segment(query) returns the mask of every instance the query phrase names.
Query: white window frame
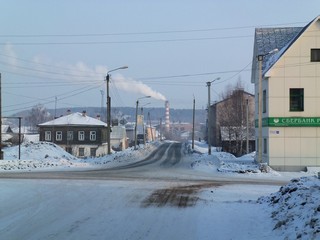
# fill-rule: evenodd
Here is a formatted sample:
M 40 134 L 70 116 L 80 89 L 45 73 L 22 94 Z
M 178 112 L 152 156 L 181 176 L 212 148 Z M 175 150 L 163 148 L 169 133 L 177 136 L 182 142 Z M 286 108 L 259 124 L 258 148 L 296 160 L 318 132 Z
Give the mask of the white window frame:
M 90 141 L 96 141 L 96 131 L 90 131 Z
M 83 131 L 79 131 L 78 134 L 78 140 L 80 141 L 84 141 L 85 139 L 85 132 Z
M 51 131 L 45 131 L 45 141 L 51 141 L 51 135 L 52 137 L 51 132 Z
M 56 131 L 56 141 L 62 141 L 62 131 Z

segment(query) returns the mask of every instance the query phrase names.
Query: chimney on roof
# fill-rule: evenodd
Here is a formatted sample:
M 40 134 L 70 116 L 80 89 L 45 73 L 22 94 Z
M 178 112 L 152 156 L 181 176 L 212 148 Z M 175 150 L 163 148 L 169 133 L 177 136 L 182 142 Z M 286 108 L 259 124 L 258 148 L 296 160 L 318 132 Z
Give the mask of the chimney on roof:
M 99 113 L 96 117 L 96 119 L 101 120 L 101 117 Z
M 86 111 L 84 109 L 82 112 L 82 116 L 86 117 Z
M 71 114 L 71 110 L 69 108 L 67 111 L 67 115 L 70 115 Z

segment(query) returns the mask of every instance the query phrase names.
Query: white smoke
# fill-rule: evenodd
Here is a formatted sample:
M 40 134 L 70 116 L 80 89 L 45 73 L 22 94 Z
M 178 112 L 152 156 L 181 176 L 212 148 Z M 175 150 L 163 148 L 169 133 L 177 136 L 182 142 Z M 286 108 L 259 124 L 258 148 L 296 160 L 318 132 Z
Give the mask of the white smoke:
M 124 78 L 123 76 L 117 75 L 114 80 L 114 83 L 116 87 L 122 90 L 129 92 L 137 93 L 146 96 L 150 96 L 155 99 L 157 100 L 166 101 L 166 97 L 162 94 L 152 89 L 152 88 L 140 81 L 137 81 L 133 79 L 129 78 Z
M 95 85 L 93 84 L 101 85 L 105 78 L 108 70 L 105 66 L 99 65 L 92 67 L 81 61 L 72 64 L 64 62 L 57 62 L 44 56 L 34 56 L 31 61 L 20 61 L 12 45 L 7 43 L 4 47 L 4 49 L 6 60 L 9 64 L 11 69 L 15 69 L 15 72 L 37 77 L 41 79 L 58 80 L 63 82 L 82 83 L 88 85 L 88 84 Z M 152 88 L 140 81 L 135 80 L 131 78 L 127 78 L 116 72 L 112 78 L 114 83 L 117 88 L 127 92 L 135 93 L 151 97 L 157 100 L 165 101 L 166 97 L 162 94 L 152 89 Z

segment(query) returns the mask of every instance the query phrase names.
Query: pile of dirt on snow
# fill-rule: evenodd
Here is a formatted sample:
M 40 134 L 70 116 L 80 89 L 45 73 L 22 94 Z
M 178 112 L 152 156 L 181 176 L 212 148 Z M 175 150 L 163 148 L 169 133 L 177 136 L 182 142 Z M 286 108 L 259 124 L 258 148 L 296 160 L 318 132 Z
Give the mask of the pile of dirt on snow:
M 284 239 L 320 239 L 320 180 L 315 177 L 303 177 L 299 179 L 294 179 L 288 184 L 281 187 L 279 191 L 266 197 L 262 197 L 257 200 L 259 204 L 267 204 L 271 209 L 271 217 L 275 222 L 274 231 L 282 232 Z

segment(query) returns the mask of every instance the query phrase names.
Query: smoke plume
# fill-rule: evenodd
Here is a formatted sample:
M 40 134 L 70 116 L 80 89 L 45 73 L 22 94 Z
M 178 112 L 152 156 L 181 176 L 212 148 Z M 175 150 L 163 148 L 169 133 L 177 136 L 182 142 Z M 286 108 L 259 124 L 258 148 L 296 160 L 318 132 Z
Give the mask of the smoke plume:
M 125 78 L 119 75 L 115 78 L 114 83 L 116 86 L 118 88 L 125 91 L 130 92 L 136 93 L 140 94 L 144 96 L 150 96 L 155 99 L 158 100 L 166 101 L 166 97 L 162 94 L 152 89 L 152 88 L 140 81 L 137 81 L 133 79 L 129 78 Z

